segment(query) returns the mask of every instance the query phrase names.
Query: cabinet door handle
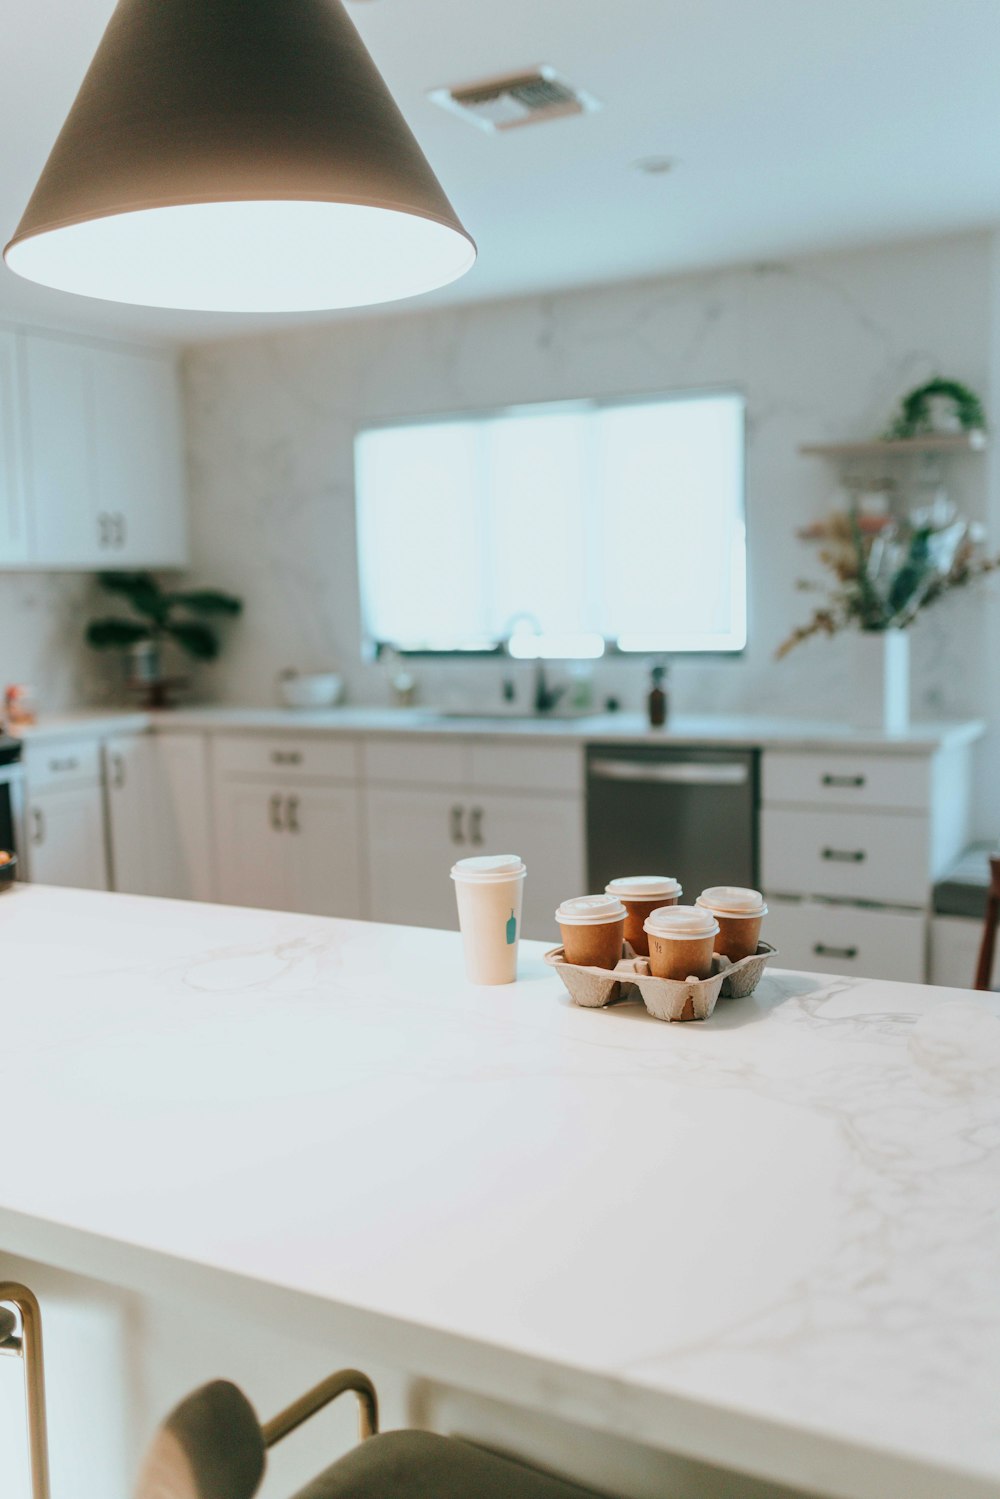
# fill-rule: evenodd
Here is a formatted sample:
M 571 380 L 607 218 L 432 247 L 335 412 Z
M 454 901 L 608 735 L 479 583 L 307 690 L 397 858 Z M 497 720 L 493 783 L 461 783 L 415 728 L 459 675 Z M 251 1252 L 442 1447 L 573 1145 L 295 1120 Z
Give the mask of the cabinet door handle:
M 471 810 L 469 816 L 469 841 L 474 846 L 481 846 L 485 843 L 482 832 L 483 809 L 478 807 Z
M 813 953 L 817 956 L 852 960 L 858 957 L 858 948 L 853 946 L 843 947 L 831 946 L 818 942 L 813 945 Z
M 285 828 L 281 818 L 281 812 L 283 799 L 280 794 L 273 794 L 269 800 L 269 818 L 271 828 L 276 831 L 281 831 Z
M 450 836 L 453 844 L 463 844 L 465 840 L 463 829 L 463 807 L 455 805 L 450 810 Z
M 298 813 L 300 801 L 298 796 L 293 795 L 288 798 L 286 804 L 286 825 L 288 830 L 293 833 L 299 833 L 301 830 L 298 818 Z
M 114 544 L 120 548 L 124 547 L 126 541 L 127 529 L 125 516 L 120 512 L 116 512 L 114 518 Z
M 110 516 L 105 512 L 100 512 L 97 517 L 99 538 L 99 546 L 103 548 L 107 547 L 110 543 Z
M 32 842 L 34 846 L 39 846 L 44 843 L 46 834 L 46 825 L 44 815 L 41 809 L 37 807 L 31 808 L 33 824 Z
M 298 751 L 278 751 L 276 750 L 271 752 L 270 759 L 272 764 L 278 765 L 295 766 L 302 764 L 302 753 Z
M 851 789 L 861 788 L 866 785 L 866 775 L 838 775 L 829 773 L 822 776 L 821 783 L 824 787 Z
M 828 847 L 822 850 L 822 857 L 825 861 L 855 863 L 862 863 L 867 859 L 867 853 L 863 850 L 840 850 Z
M 112 778 L 112 787 L 115 789 L 122 789 L 125 785 L 126 777 L 124 757 L 118 753 L 111 756 Z
M 78 768 L 79 762 L 76 757 L 66 757 L 66 758 L 50 760 L 48 768 L 51 773 L 56 773 L 69 772 Z

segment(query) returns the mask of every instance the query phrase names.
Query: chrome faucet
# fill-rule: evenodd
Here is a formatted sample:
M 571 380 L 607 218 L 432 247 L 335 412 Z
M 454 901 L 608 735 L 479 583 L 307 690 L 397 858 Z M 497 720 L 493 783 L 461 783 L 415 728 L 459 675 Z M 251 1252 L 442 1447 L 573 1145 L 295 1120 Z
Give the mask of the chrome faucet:
M 533 711 L 537 714 L 544 714 L 553 710 L 565 694 L 567 689 L 565 685 L 553 685 L 549 680 L 542 657 L 535 657 L 534 665 Z M 524 620 L 531 625 L 538 636 L 543 634 L 541 624 L 536 615 L 524 610 L 511 616 L 505 624 L 504 643 L 507 653 L 511 656 L 510 643 L 514 633 L 514 626 Z

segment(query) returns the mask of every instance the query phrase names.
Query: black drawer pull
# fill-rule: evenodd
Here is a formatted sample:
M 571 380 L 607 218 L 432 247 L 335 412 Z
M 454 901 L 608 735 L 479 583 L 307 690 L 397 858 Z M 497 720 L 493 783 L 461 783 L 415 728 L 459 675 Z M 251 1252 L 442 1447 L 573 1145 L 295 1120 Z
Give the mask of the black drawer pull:
M 295 751 L 273 751 L 270 756 L 272 764 L 279 765 L 288 765 L 292 766 L 301 764 L 302 760 L 302 756 L 301 752 Z
M 855 947 L 843 947 L 829 946 L 818 941 L 813 946 L 812 950 L 815 956 L 852 960 L 857 958 L 859 950 Z
M 827 847 L 822 850 L 822 858 L 828 861 L 854 863 L 863 863 L 866 859 L 868 854 L 863 850 L 839 850 Z
M 78 768 L 79 762 L 77 758 L 73 757 L 49 760 L 49 769 L 51 773 L 56 773 L 72 771 Z
M 847 788 L 852 789 L 865 787 L 867 777 L 863 775 L 837 775 L 828 773 L 822 776 L 822 785 L 833 788 Z

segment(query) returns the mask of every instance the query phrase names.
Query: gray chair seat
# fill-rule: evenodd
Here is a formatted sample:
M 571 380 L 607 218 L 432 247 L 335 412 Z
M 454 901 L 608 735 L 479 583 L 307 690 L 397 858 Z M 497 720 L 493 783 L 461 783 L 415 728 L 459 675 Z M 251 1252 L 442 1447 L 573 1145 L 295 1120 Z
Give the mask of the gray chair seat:
M 934 886 L 933 907 L 935 914 L 968 918 L 979 921 L 984 919 L 990 882 L 989 856 L 998 854 L 996 843 L 978 843 L 967 849 Z
M 349 1370 L 333 1376 L 264 1427 L 240 1388 L 227 1381 L 215 1381 L 197 1390 L 180 1403 L 160 1426 L 148 1450 L 134 1493 L 134 1499 L 255 1499 L 265 1471 L 267 1449 L 327 1402 L 328 1389 L 339 1386 L 355 1391 L 365 1376 Z M 463 1441 L 420 1431 L 406 1430 L 370 1436 L 299 1492 L 295 1499 L 597 1499 L 589 1491 Z M 374 1418 L 361 1434 L 378 1427 Z
M 418 1430 L 389 1432 L 372 1438 L 358 1446 L 299 1491 L 293 1499 L 597 1499 L 592 1492 L 461 1441 Z

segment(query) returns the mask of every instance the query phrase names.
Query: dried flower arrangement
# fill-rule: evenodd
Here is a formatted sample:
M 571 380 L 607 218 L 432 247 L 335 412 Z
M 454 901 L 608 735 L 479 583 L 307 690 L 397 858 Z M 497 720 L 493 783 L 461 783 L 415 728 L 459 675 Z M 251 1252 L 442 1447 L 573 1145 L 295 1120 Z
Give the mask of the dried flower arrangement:
M 959 517 L 953 505 L 942 497 L 901 519 L 882 506 L 867 510 L 857 505 L 833 512 L 827 519 L 800 532 L 801 540 L 820 543 L 819 559 L 837 580 L 832 586 L 801 581 L 798 586 L 805 591 L 826 591 L 827 597 L 808 622 L 796 628 L 775 652 L 778 660 L 802 642 L 816 635 L 831 636 L 851 627 L 872 633 L 909 627 L 918 614 L 940 598 L 1000 568 L 1000 557 L 983 556 L 981 549 L 983 534 L 980 525 Z

